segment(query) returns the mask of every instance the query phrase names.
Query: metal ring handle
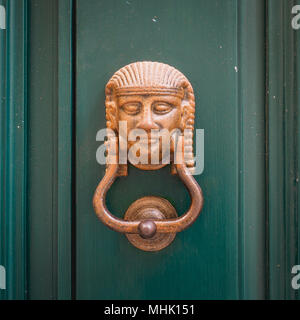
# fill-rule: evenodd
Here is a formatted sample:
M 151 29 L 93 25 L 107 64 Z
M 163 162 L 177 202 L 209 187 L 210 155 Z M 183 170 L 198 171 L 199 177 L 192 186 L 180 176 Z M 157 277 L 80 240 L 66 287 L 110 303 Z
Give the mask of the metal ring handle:
M 201 188 L 193 177 L 184 163 L 184 161 L 176 161 L 181 163 L 174 164 L 178 174 L 188 190 L 191 199 L 191 203 L 190 207 L 186 213 L 177 218 L 164 220 L 151 220 L 151 224 L 155 227 L 154 233 L 177 233 L 187 228 L 193 224 L 199 215 L 202 209 L 204 201 Z M 94 210 L 99 219 L 108 227 L 120 233 L 139 234 L 143 237 L 143 232 L 141 226 L 144 222 L 138 221 L 126 221 L 115 216 L 107 209 L 105 200 L 106 194 L 110 187 L 111 187 L 117 176 L 119 165 L 117 164 L 110 164 L 105 175 L 98 185 L 94 194 L 93 201 Z M 179 156 L 177 151 L 176 156 L 177 160 Z M 178 139 L 178 143 L 183 142 Z

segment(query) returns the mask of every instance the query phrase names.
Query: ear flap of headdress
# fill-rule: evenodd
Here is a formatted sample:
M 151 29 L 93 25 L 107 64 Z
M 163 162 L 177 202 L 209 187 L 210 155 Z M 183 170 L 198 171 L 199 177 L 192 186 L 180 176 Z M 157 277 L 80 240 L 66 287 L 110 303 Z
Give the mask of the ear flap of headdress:
M 114 83 L 111 81 L 109 81 L 105 89 L 106 98 L 105 102 L 106 112 L 106 126 L 116 132 L 118 127 L 118 125 L 117 120 L 118 122 L 117 106 L 114 95 Z
M 190 83 L 186 80 L 184 80 L 181 85 L 184 90 L 184 97 L 182 103 L 182 113 L 181 126 L 185 137 L 184 142 L 184 156 L 185 162 L 188 168 L 193 169 L 195 164 L 194 162 L 193 145 L 193 134 L 194 130 L 195 112 L 195 99 L 193 89 Z
M 107 153 L 107 168 L 110 160 L 109 155 L 113 153 L 113 150 L 118 150 L 118 146 L 113 146 L 112 144 L 118 143 L 118 136 L 112 135 L 112 131 L 117 135 L 118 127 L 118 119 L 117 104 L 114 93 L 115 85 L 114 81 L 109 81 L 105 89 L 106 98 L 105 102 L 106 112 L 106 127 L 111 130 L 107 130 L 107 139 L 105 142 Z M 119 165 L 118 176 L 127 176 L 128 173 L 127 168 L 127 164 L 123 165 Z M 114 156 L 116 155 L 111 155 Z M 118 155 L 117 156 L 118 159 Z

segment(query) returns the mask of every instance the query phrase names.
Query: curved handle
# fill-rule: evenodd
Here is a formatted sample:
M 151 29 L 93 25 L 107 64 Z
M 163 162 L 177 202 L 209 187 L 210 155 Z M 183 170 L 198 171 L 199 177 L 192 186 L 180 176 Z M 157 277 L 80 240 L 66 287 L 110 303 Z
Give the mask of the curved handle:
M 201 188 L 193 177 L 184 163 L 184 161 L 179 161 L 182 153 L 176 151 L 176 162 L 175 167 L 180 178 L 188 189 L 191 199 L 191 203 L 190 207 L 186 213 L 177 218 L 165 220 L 151 220 L 151 225 L 154 230 L 152 236 L 156 233 L 177 233 L 187 228 L 195 222 L 202 209 L 204 201 Z M 97 187 L 93 199 L 93 205 L 97 216 L 105 225 L 114 230 L 121 233 L 139 234 L 143 237 L 145 237 L 143 225 L 150 222 L 148 221 L 127 221 L 118 218 L 111 214 L 107 208 L 105 202 L 106 193 L 114 182 L 117 176 L 119 165 L 117 164 L 110 164 L 105 175 Z M 182 143 L 181 136 L 178 140 L 178 144 Z

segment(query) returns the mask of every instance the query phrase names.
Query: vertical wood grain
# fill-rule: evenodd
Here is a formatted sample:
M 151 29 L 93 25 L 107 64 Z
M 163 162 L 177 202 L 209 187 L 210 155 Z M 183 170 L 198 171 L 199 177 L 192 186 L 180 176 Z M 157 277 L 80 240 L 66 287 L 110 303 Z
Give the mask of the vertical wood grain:
M 268 134 L 268 204 L 269 252 L 267 258 L 269 262 L 269 299 L 294 299 L 298 293 L 291 286 L 291 270 L 294 264 L 300 264 L 299 255 L 299 175 L 299 74 L 298 52 L 299 44 L 299 32 L 292 29 L 291 24 L 292 16 L 291 11 L 296 2 L 291 0 L 285 1 L 278 0 L 272 1 L 268 0 L 268 4 L 267 27 L 268 25 L 267 54 L 268 67 L 267 74 L 267 80 L 268 86 L 267 90 Z
M 77 298 L 84 299 L 239 299 L 239 220 L 242 214 L 239 210 L 239 175 L 240 107 L 238 100 L 239 72 L 245 72 L 245 80 L 254 87 L 248 97 L 249 103 L 245 112 L 258 111 L 257 117 L 251 120 L 256 129 L 245 128 L 249 147 L 255 147 L 253 155 L 249 151 L 245 158 L 248 170 L 246 178 L 252 179 L 249 185 L 244 181 L 247 195 L 258 202 L 256 207 L 247 197 L 246 220 L 246 229 L 251 221 L 257 239 L 251 244 L 251 230 L 247 229 L 248 252 L 255 261 L 249 261 L 249 273 L 256 260 L 260 263 L 255 270 L 260 270 L 262 255 L 255 257 L 260 245 L 264 243 L 261 211 L 263 207 L 261 190 L 264 186 L 253 192 L 256 177 L 260 177 L 264 164 L 261 153 L 263 137 L 256 137 L 255 133 L 261 129 L 264 106 L 264 89 L 255 87 L 254 82 L 264 83 L 262 48 L 263 35 L 255 37 L 255 32 L 260 32 L 263 12 L 257 1 L 250 8 L 251 19 L 248 32 L 254 57 L 246 55 L 254 65 L 247 64 L 246 71 L 238 62 L 237 38 L 238 30 L 237 8 L 239 1 L 131 1 L 78 1 L 77 2 L 77 74 L 76 160 L 77 264 Z M 195 128 L 205 129 L 205 166 L 203 174 L 195 177 L 204 191 L 205 205 L 200 217 L 192 227 L 177 235 L 171 246 L 160 252 L 146 253 L 133 248 L 124 236 L 108 229 L 99 222 L 94 213 L 91 201 L 95 187 L 103 176 L 105 166 L 97 165 L 95 153 L 99 144 L 95 139 L 98 130 L 105 127 L 104 90 L 105 84 L 116 70 L 131 62 L 144 60 L 159 61 L 172 65 L 184 73 L 193 85 L 196 99 Z M 130 167 L 128 178 L 118 178 L 107 196 L 107 204 L 111 211 L 121 217 L 132 202 L 141 196 L 154 195 L 165 197 L 172 202 L 180 215 L 189 207 L 189 198 L 184 187 L 176 177 L 170 177 L 169 167 L 153 172 L 146 172 Z M 261 294 L 261 284 L 257 283 L 252 295 Z M 256 281 L 251 272 L 247 281 Z M 256 27 L 255 15 L 259 15 Z
M 29 169 L 28 173 L 29 187 L 28 193 L 29 225 L 28 231 L 29 243 L 29 299 L 71 299 L 71 250 L 72 170 L 72 61 L 72 0 L 55 1 L 51 0 L 29 0 L 29 6 L 30 21 L 29 28 L 30 49 L 29 54 L 29 124 L 30 128 L 29 139 Z
M 266 206 L 265 189 L 266 191 L 265 170 L 265 88 L 265 3 L 259 0 L 251 1 L 243 0 L 238 2 L 238 65 L 239 69 L 238 92 L 239 124 L 240 129 L 239 136 L 239 208 L 238 212 L 239 226 L 239 282 L 241 299 L 264 299 L 266 295 L 266 232 L 265 228 L 266 218 L 265 210 Z
M 25 299 L 27 295 L 27 251 L 26 247 L 27 207 L 26 199 L 27 191 L 27 72 L 27 1 L 21 1 L 13 0 L 0 2 L 6 9 L 6 30 L 0 30 L 0 56 L 1 70 L 0 74 L 1 92 L 0 106 L 1 110 L 1 181 L 0 192 L 1 196 L 0 251 L 0 264 L 6 268 L 6 291 L 2 292 L 0 297 L 4 299 Z
M 58 191 L 58 284 L 58 299 L 71 299 L 71 272 L 72 268 L 71 261 L 71 236 L 72 214 L 72 209 L 75 204 L 72 200 L 72 185 L 73 181 L 72 174 L 72 119 L 73 107 L 72 100 L 74 87 L 73 89 L 72 69 L 73 63 L 72 28 L 73 0 L 60 0 L 58 4 L 58 12 L 59 16 L 58 21 Z

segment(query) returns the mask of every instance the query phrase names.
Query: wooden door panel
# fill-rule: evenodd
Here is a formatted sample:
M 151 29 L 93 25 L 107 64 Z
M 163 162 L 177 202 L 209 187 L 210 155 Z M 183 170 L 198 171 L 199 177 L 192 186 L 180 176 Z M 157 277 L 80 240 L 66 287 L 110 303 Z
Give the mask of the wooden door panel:
M 0 291 L 0 299 L 133 299 L 193 299 L 293 299 L 299 297 L 299 292 L 291 287 L 292 267 L 299 264 L 299 120 L 299 31 L 293 29 L 291 23 L 294 0 L 163 0 L 130 0 L 126 1 L 82 0 L 26 0 L 0 0 L 6 11 L 6 29 L 0 29 L 0 151 L 0 265 L 6 269 L 6 289 Z M 95 216 L 92 206 L 93 193 L 106 168 L 96 163 L 96 151 L 100 144 L 96 139 L 97 130 L 105 127 L 104 86 L 113 73 L 125 64 L 141 60 L 161 61 L 172 65 L 184 73 L 192 83 L 196 98 L 195 129 L 205 129 L 205 166 L 203 174 L 195 177 L 204 191 L 205 205 L 200 217 L 192 227 L 177 235 L 171 246 L 160 252 L 146 253 L 133 248 L 124 236 L 107 229 Z M 117 179 L 107 196 L 107 206 L 120 218 L 134 200 L 147 195 L 158 195 L 170 200 L 180 215 L 189 207 L 189 196 L 179 179 L 170 175 L 168 167 L 155 172 L 146 172 L 130 167 L 128 177 Z
M 237 29 L 237 1 L 77 1 L 77 25 L 76 122 L 77 243 L 77 297 L 87 299 L 100 298 L 105 299 L 192 298 L 238 298 L 239 200 L 238 186 L 239 172 L 239 136 L 240 106 L 237 98 L 238 86 Z M 100 143 L 95 140 L 97 131 L 105 127 L 104 86 L 114 72 L 127 63 L 144 60 L 159 61 L 174 66 L 185 74 L 193 85 L 196 99 L 196 111 L 195 128 L 205 129 L 205 168 L 203 174 L 195 177 L 204 190 L 205 205 L 200 217 L 192 227 L 177 235 L 173 244 L 161 252 L 149 253 L 140 251 L 130 245 L 124 235 L 109 230 L 96 218 L 92 206 L 92 197 L 97 184 L 104 174 L 105 167 L 97 164 L 95 154 Z M 130 166 L 128 177 L 117 179 L 107 197 L 108 208 L 118 216 L 122 217 L 129 205 L 141 196 L 154 195 L 165 197 L 172 202 L 180 215 L 189 207 L 189 196 L 177 177 L 171 176 L 169 167 L 153 172 L 141 171 Z

